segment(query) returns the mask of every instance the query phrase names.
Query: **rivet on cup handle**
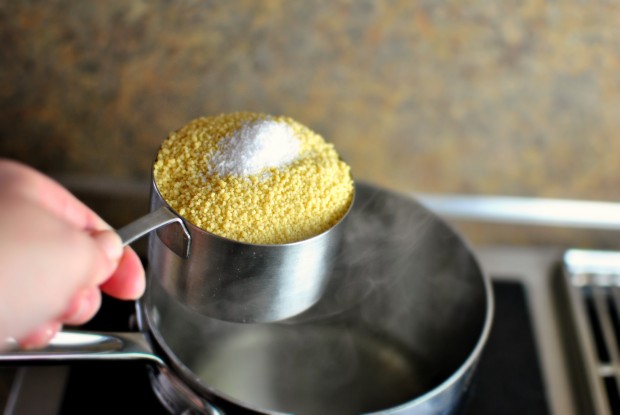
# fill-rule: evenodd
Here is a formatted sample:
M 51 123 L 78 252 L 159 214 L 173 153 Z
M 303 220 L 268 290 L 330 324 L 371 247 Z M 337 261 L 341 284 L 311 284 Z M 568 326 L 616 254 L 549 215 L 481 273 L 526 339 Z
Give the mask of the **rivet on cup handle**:
M 117 231 L 124 245 L 128 245 L 143 236 L 159 228 L 176 222 L 181 226 L 184 236 L 184 240 L 182 256 L 188 259 L 190 252 L 191 240 L 191 236 L 183 220 L 168 208 L 163 206 L 158 209 L 146 215 L 123 227 Z

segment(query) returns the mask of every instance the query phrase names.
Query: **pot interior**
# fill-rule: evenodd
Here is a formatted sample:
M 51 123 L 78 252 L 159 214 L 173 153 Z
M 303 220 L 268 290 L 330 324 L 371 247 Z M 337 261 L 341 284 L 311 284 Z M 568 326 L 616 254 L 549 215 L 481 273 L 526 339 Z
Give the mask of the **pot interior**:
M 460 238 L 444 223 L 411 199 L 366 185 L 357 185 L 355 204 L 346 221 L 342 247 L 325 295 L 313 308 L 289 320 L 268 324 L 242 324 L 219 321 L 196 313 L 175 302 L 152 277 L 145 305 L 153 331 L 160 338 L 171 358 L 196 380 L 206 396 L 218 396 L 247 409 L 277 413 L 325 414 L 357 414 L 384 410 L 401 405 L 414 405 L 417 399 L 436 389 L 450 387 L 446 380 L 472 362 L 471 354 L 478 351 L 490 324 L 491 304 L 489 282 L 485 280 L 473 255 Z

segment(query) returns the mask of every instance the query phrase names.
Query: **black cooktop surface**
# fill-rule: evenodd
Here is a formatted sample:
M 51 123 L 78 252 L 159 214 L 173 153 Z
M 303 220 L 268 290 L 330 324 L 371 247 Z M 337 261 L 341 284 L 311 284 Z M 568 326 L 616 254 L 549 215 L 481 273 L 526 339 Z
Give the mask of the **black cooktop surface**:
M 500 282 L 494 281 L 493 286 L 496 303 L 495 317 L 488 343 L 482 355 L 469 392 L 466 397 L 461 414 L 484 415 L 488 414 L 507 415 L 544 415 L 551 414 L 546 396 L 539 359 L 536 348 L 532 324 L 527 306 L 526 290 L 522 284 L 517 282 Z
M 483 354 L 469 391 L 459 413 L 463 415 L 518 414 L 539 415 L 550 414 L 534 340 L 532 324 L 528 310 L 526 292 L 522 284 L 515 282 L 493 281 L 496 303 L 496 314 L 488 344 Z M 151 390 L 145 365 L 133 362 L 106 363 L 74 364 L 71 369 L 61 410 L 62 414 L 137 413 L 160 414 L 167 413 Z M 102 330 L 118 330 L 128 326 L 127 316 L 133 311 L 133 304 L 105 298 L 102 311 L 86 328 Z

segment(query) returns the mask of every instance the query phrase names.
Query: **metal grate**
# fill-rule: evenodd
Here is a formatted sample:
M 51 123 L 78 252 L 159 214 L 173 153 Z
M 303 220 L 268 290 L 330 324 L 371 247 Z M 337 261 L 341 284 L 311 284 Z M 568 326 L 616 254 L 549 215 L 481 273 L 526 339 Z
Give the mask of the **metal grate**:
M 574 338 L 568 340 L 573 342 L 581 363 L 582 384 L 590 393 L 590 403 L 595 414 L 602 415 L 620 414 L 620 252 L 575 250 L 568 250 L 564 256 L 564 270 L 565 280 L 568 284 L 569 306 L 572 312 L 574 325 Z

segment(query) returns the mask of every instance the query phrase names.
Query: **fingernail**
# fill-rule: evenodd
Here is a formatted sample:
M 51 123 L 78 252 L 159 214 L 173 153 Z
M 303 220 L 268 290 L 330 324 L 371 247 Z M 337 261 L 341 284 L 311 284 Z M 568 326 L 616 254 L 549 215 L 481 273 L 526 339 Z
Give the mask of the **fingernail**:
M 96 233 L 93 236 L 95 240 L 100 247 L 108 258 L 109 260 L 113 261 L 117 261 L 121 258 L 123 251 L 123 247 L 122 242 L 120 238 L 116 232 L 108 230 L 104 230 Z

